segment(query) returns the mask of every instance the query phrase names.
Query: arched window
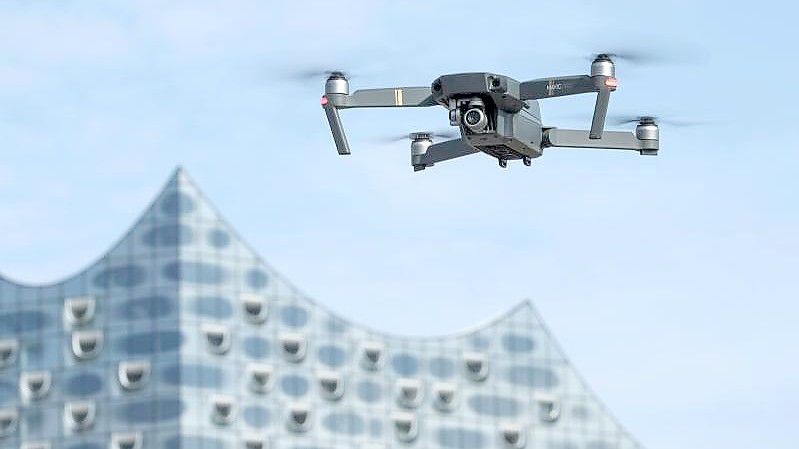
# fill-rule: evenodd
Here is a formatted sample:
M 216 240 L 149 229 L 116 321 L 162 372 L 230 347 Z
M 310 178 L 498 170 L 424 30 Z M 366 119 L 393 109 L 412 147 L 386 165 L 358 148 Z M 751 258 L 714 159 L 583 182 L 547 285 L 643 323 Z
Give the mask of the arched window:
M 0 437 L 4 437 L 10 435 L 16 431 L 19 416 L 17 410 L 9 408 L 0 409 Z
M 304 359 L 306 352 L 306 341 L 302 335 L 290 333 L 292 334 L 285 334 L 280 337 L 281 348 L 285 359 L 290 362 L 297 363 Z
M 207 349 L 214 354 L 224 354 L 229 350 L 231 341 L 230 333 L 226 327 L 221 325 L 212 325 L 208 324 L 208 325 L 203 326 L 202 330 L 205 337 Z
M 384 349 L 383 345 L 377 342 L 365 342 L 362 346 L 362 350 L 361 363 L 362 367 L 368 370 L 377 370 L 383 365 L 384 359 Z
M 392 415 L 392 420 L 395 432 L 395 435 L 400 441 L 407 442 L 413 441 L 418 435 L 418 424 L 415 415 L 405 412 L 399 412 Z
M 251 390 L 256 393 L 264 394 L 271 390 L 273 383 L 273 370 L 270 365 L 260 364 L 251 364 L 248 369 L 249 385 Z
M 80 326 L 88 324 L 94 319 L 96 303 L 94 296 L 85 296 L 83 297 L 66 298 L 64 304 L 64 318 L 66 323 L 73 326 Z
M 66 428 L 76 431 L 80 431 L 90 429 L 94 424 L 96 412 L 96 407 L 94 402 L 86 401 L 79 401 L 66 403 L 64 409 L 64 424 Z
M 118 366 L 118 379 L 121 386 L 127 390 L 134 390 L 142 388 L 148 379 L 150 372 L 150 364 L 146 361 L 130 361 L 126 362 L 120 362 Z
M 18 352 L 19 345 L 16 339 L 0 339 L 0 369 L 12 365 L 16 361 Z
M 290 431 L 297 432 L 307 432 L 311 427 L 312 423 L 311 410 L 306 404 L 293 404 L 288 408 L 287 427 Z
M 228 425 L 234 420 L 236 411 L 234 399 L 229 396 L 215 396 L 211 399 L 212 407 L 212 421 L 218 425 Z
M 422 382 L 417 379 L 401 379 L 397 381 L 397 401 L 399 405 L 408 408 L 414 408 L 420 406 L 423 396 Z
M 465 354 L 464 355 L 464 365 L 468 377 L 475 381 L 482 381 L 486 379 L 489 371 L 487 362 L 484 355 L 480 353 L 470 352 Z
M 437 409 L 441 411 L 448 412 L 456 409 L 457 403 L 456 388 L 454 384 L 441 382 L 439 383 L 435 383 L 432 388 L 434 404 Z
M 266 321 L 268 314 L 268 307 L 265 298 L 260 295 L 248 293 L 242 293 L 240 298 L 245 318 L 247 321 L 253 324 L 260 324 Z
M 334 401 L 340 399 L 344 393 L 344 383 L 340 374 L 335 372 L 323 371 L 318 374 L 320 390 L 323 398 Z
M 27 400 L 32 401 L 43 398 L 48 394 L 51 384 L 51 374 L 46 371 L 41 371 L 39 372 L 33 372 L 25 373 L 20 376 L 20 390 L 21 396 Z
M 500 433 L 503 444 L 510 449 L 520 449 L 524 447 L 526 443 L 526 436 L 522 427 L 515 424 L 506 424 L 500 428 Z
M 103 335 L 101 331 L 93 330 L 89 330 L 85 331 L 77 331 L 72 334 L 72 350 L 75 357 L 80 360 L 89 360 L 98 356 L 103 346 Z
M 140 449 L 142 446 L 143 437 L 141 432 L 126 432 L 124 433 L 114 433 L 111 437 L 111 449 Z

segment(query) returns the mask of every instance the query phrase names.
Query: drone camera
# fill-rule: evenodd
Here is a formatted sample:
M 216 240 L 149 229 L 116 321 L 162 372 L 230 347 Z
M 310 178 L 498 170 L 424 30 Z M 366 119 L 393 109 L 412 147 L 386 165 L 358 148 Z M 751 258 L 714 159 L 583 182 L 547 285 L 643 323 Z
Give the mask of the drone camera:
M 457 109 L 455 109 L 455 126 L 459 120 L 464 127 L 473 133 L 482 133 L 486 131 L 489 126 L 489 120 L 485 108 L 484 102 L 478 98 L 474 98 L 469 100 L 460 100 Z M 451 115 L 451 122 L 453 118 Z
M 480 133 L 484 131 L 488 124 L 488 120 L 487 116 L 482 108 L 475 107 L 467 110 L 462 119 L 464 125 L 471 131 L 475 133 Z

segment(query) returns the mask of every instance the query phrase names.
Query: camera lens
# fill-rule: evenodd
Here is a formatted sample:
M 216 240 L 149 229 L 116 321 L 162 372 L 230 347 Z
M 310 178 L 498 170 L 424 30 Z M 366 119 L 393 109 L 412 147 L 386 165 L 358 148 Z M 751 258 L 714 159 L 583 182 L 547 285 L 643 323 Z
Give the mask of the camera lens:
M 473 126 L 477 125 L 481 121 L 482 115 L 480 111 L 475 109 L 472 109 L 467 112 L 465 116 L 465 120 L 468 125 Z
M 485 113 L 482 109 L 478 108 L 474 108 L 467 110 L 463 117 L 463 124 L 471 131 L 475 133 L 483 133 L 488 125 L 488 119 Z

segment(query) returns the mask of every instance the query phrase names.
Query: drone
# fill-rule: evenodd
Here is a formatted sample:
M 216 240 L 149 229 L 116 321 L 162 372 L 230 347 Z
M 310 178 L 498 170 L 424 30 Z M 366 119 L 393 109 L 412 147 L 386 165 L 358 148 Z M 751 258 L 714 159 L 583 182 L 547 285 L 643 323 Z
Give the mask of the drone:
M 415 171 L 423 170 L 437 163 L 481 152 L 496 158 L 500 167 L 506 168 L 509 160 L 521 160 L 526 167 L 532 165 L 532 160 L 541 156 L 545 148 L 555 147 L 633 150 L 642 155 L 656 155 L 659 148 L 659 129 L 654 117 L 641 117 L 631 120 L 637 123 L 635 132 L 604 131 L 610 95 L 618 86 L 612 54 L 597 54 L 591 63 L 590 74 L 538 79 L 521 82 L 504 75 L 483 72 L 442 75 L 428 87 L 405 87 L 364 89 L 349 93 L 349 82 L 345 74 L 339 71 L 329 72 L 321 102 L 339 155 L 347 155 L 351 153 L 338 110 L 356 108 L 443 106 L 448 109 L 450 125 L 459 127 L 460 137 L 433 144 L 434 133 L 427 132 L 410 133 L 412 166 Z M 597 93 L 590 130 L 574 130 L 543 126 L 538 100 L 586 93 Z

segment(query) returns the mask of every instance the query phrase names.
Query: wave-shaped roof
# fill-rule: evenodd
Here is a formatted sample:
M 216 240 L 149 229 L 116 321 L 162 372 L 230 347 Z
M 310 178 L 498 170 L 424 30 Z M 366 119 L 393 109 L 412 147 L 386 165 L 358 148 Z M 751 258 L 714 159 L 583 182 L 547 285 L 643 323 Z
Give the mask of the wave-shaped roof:
M 527 448 L 577 449 L 638 448 L 638 444 L 612 418 L 571 365 L 528 300 L 489 322 L 456 335 L 421 338 L 393 335 L 344 319 L 306 296 L 260 258 L 225 221 L 182 169 L 177 170 L 150 206 L 121 240 L 90 266 L 63 281 L 42 285 L 25 285 L 0 277 L 0 338 L 52 331 L 68 338 L 69 330 L 60 318 L 65 298 L 96 297 L 98 305 L 96 324 L 107 328 L 140 320 L 158 323 L 159 328 L 179 327 L 185 341 L 174 349 L 189 354 L 199 350 L 190 328 L 212 324 L 240 330 L 242 342 L 267 337 L 279 340 L 287 333 L 314 343 L 319 352 L 296 370 L 310 376 L 321 368 L 335 370 L 347 368 L 354 383 L 374 382 L 354 366 L 366 343 L 385 351 L 387 374 L 378 379 L 389 392 L 400 379 L 417 378 L 430 388 L 443 383 L 452 384 L 462 398 L 460 408 L 441 414 L 426 412 L 423 416 L 427 424 L 419 439 L 430 440 L 423 444 L 450 449 L 477 449 L 507 446 L 514 443 L 487 437 L 514 424 L 525 430 Z M 266 298 L 271 319 L 259 329 L 242 328 L 239 302 L 252 297 Z M 351 407 L 358 419 L 368 419 L 356 413 L 370 408 L 359 392 Z M 106 356 L 118 362 L 126 358 L 124 342 Z M 356 436 L 337 433 L 337 427 L 330 424 L 328 436 L 338 441 Z M 288 443 L 300 438 L 281 427 L 278 432 Z M 243 344 L 241 358 L 248 359 L 255 351 Z M 334 416 L 328 404 L 322 403 L 319 413 Z M 400 411 L 415 412 L 415 407 L 399 406 Z M 386 438 L 381 434 L 372 438 L 379 442 Z M 371 439 L 358 433 L 359 442 Z M 397 408 L 392 399 L 386 407 Z M 120 342 L 131 338 L 120 334 Z

